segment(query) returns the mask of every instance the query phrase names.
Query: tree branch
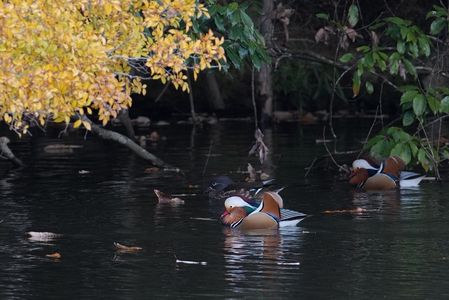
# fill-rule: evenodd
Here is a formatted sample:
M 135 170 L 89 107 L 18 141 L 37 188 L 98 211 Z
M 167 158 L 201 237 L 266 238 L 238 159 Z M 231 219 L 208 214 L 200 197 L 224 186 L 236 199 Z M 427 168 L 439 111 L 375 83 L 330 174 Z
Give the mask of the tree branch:
M 8 144 L 10 142 L 9 138 L 5 137 L 0 137 L 0 157 L 4 157 L 9 160 L 16 166 L 20 167 L 24 167 L 25 165 L 20 159 L 15 156 L 13 152 L 9 149 Z
M 94 123 L 88 118 L 86 116 L 82 116 L 82 120 L 90 123 L 92 132 L 96 134 L 103 139 L 112 140 L 121 144 L 125 146 L 131 150 L 137 155 L 143 159 L 149 161 L 154 165 L 158 167 L 164 168 L 165 170 L 169 170 L 173 171 L 180 172 L 180 169 L 172 166 L 166 163 L 162 160 L 149 152 L 137 144 L 129 138 L 119 133 L 114 131 L 108 130 Z

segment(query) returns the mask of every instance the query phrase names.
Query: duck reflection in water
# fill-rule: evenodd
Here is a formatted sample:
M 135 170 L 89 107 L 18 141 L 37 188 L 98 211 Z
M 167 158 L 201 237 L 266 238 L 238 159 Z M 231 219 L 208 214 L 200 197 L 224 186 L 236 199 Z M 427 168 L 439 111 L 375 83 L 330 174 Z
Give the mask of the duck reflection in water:
M 298 252 L 300 252 L 303 236 L 301 227 L 289 227 L 289 229 L 271 229 L 244 231 L 236 230 L 229 228 L 224 228 L 223 256 L 224 254 L 224 274 L 225 280 L 235 294 L 244 293 L 250 290 L 267 293 L 271 293 L 278 290 L 284 283 L 282 279 L 284 274 L 292 272 L 292 268 L 297 268 L 299 264 Z M 263 294 L 270 299 L 269 294 Z
M 250 286 L 257 288 L 254 284 L 259 285 L 265 289 L 270 287 L 270 281 L 273 285 L 271 278 L 275 277 L 276 273 L 276 269 L 272 264 L 281 259 L 282 255 L 281 249 L 282 239 L 276 229 L 268 229 L 260 231 L 243 233 L 229 228 L 225 228 L 224 233 L 225 237 L 224 242 L 225 280 L 228 281 L 230 286 L 235 293 L 242 292 Z

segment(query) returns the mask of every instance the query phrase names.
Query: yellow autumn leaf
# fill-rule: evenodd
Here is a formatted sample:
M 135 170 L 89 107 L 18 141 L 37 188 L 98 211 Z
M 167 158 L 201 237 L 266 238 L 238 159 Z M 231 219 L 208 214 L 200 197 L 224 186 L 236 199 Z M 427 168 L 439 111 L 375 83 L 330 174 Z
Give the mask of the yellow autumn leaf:
M 91 131 L 91 123 L 87 121 L 83 121 L 83 124 L 86 129 L 90 131 Z
M 80 126 L 82 123 L 82 121 L 80 120 L 78 120 L 74 122 L 73 127 L 76 128 L 80 127 Z
M 220 61 L 225 61 L 224 50 L 221 46 L 222 40 L 215 37 L 211 30 L 195 38 L 188 35 L 195 18 L 208 15 L 207 8 L 195 0 L 169 0 L 153 1 L 141 0 L 77 1 L 16 0 L 4 2 L 0 7 L 0 48 L 2 64 L 0 64 L 0 119 L 10 124 L 10 128 L 19 133 L 28 131 L 29 122 L 36 121 L 43 125 L 48 119 L 68 123 L 77 114 L 98 114 L 98 118 L 104 125 L 122 109 L 129 107 L 132 103 L 130 93 L 137 92 L 146 95 L 147 87 L 138 79 L 127 76 L 131 71 L 128 61 L 142 61 L 147 68 L 145 77 L 151 77 L 164 83 L 171 81 L 175 87 L 188 91 L 187 79 L 181 75 L 189 69 L 194 70 L 194 79 L 198 76 L 199 69 L 220 65 Z M 78 119 L 73 125 L 81 126 Z

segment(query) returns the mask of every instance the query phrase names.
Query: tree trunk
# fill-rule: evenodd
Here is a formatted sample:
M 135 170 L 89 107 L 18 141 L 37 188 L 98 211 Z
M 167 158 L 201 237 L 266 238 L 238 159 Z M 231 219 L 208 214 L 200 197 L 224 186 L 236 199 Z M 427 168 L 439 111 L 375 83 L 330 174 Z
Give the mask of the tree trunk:
M 273 64 L 269 63 L 262 65 L 262 66 L 258 74 L 258 91 L 259 101 L 261 108 L 261 114 L 260 119 L 262 124 L 266 124 L 272 122 L 273 110 L 273 98 L 272 75 L 272 65 Z M 273 36 L 273 31 L 274 27 L 272 18 L 274 9 L 274 0 L 263 0 L 263 8 L 259 26 L 260 26 L 260 31 L 264 38 L 266 47 L 269 52 L 273 48 L 273 44 L 272 40 Z
M 261 105 L 261 112 L 260 121 L 261 125 L 271 123 L 273 115 L 273 100 L 272 77 L 272 68 L 271 64 L 264 64 L 261 68 L 258 75 L 259 91 L 259 102 Z
M 209 101 L 214 111 L 220 110 L 224 110 L 225 109 L 225 105 L 220 92 L 218 83 L 215 75 L 216 74 L 211 71 L 207 71 L 206 74 L 206 78 L 208 86 L 209 96 Z

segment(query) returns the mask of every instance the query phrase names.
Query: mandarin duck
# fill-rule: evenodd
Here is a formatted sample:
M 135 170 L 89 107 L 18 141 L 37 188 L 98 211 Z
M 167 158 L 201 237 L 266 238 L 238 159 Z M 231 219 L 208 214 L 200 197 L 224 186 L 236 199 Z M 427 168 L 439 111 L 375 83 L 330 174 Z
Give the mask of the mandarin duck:
M 275 180 L 276 179 L 269 179 L 264 181 L 258 182 L 247 182 L 237 183 L 233 181 L 230 177 L 226 176 L 219 176 L 212 179 L 207 188 L 204 192 L 212 199 L 225 199 L 231 196 L 235 195 L 239 195 L 247 199 L 254 198 L 264 190 L 272 186 Z
M 366 191 L 371 190 L 390 190 L 399 187 L 417 187 L 421 181 L 426 176 L 411 172 L 403 171 L 405 167 L 404 161 L 399 156 L 392 156 L 383 161 L 379 166 L 371 163 L 364 159 L 358 159 L 353 162 L 349 182 Z
M 247 202 L 238 196 L 233 196 L 226 199 L 224 204 L 225 210 L 220 218 L 223 224 L 232 228 L 237 228 L 243 230 L 266 229 L 270 229 L 289 226 L 294 226 L 307 217 L 307 215 L 296 211 L 285 209 L 283 207 L 283 201 L 280 195 L 275 192 L 263 192 L 262 199 L 258 207 L 255 206 Z

